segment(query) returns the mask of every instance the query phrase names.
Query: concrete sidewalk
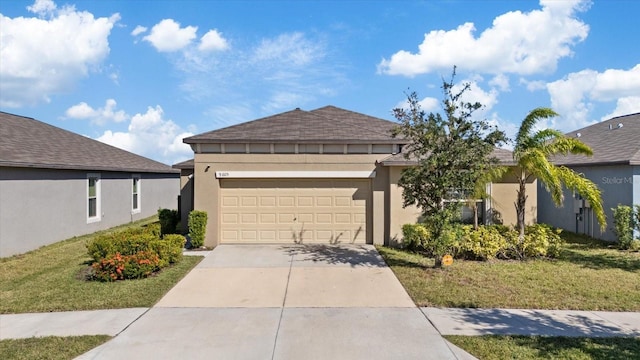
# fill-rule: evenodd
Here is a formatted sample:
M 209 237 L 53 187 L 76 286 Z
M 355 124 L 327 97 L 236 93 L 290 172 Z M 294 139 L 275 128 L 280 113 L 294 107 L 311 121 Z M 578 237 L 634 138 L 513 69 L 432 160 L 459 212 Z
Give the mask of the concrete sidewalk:
M 373 246 L 237 246 L 223 245 L 215 249 L 152 308 L 33 314 L 0 315 L 0 339 L 55 335 L 62 336 L 105 334 L 116 337 L 83 355 L 79 359 L 137 359 L 140 354 L 157 359 L 187 358 L 192 359 L 274 359 L 315 358 L 384 359 L 401 357 L 407 359 L 474 359 L 470 355 L 444 340 L 441 335 L 477 335 L 492 334 L 586 336 L 640 336 L 640 313 L 483 309 L 417 308 Z
M 425 308 L 419 308 L 441 335 L 464 335 L 468 336 L 491 335 L 529 335 L 591 337 L 640 337 L 640 312 L 612 312 L 590 311 L 554 310 L 497 309 Z M 122 309 L 67 312 L 12 314 L 0 315 L 0 340 L 50 336 L 107 335 L 116 336 L 147 312 L 148 308 Z

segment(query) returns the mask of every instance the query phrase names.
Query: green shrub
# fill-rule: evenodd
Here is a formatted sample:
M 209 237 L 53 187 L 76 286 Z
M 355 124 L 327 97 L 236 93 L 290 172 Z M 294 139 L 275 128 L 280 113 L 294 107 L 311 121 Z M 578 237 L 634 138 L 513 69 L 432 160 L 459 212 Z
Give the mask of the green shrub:
M 151 273 L 181 260 L 185 238 L 181 235 L 173 234 L 167 235 L 161 240 L 157 231 L 145 228 L 146 229 L 133 229 L 96 236 L 87 244 L 88 255 L 93 259 L 94 278 L 103 281 L 112 281 L 124 279 L 132 279 L 146 277 Z
M 161 228 L 161 236 L 169 234 L 173 234 L 177 233 L 177 226 L 180 220 L 180 216 L 177 210 L 167 209 L 158 209 L 158 215 Z
M 98 261 L 92 265 L 93 272 L 93 276 L 96 280 L 105 281 L 112 281 L 128 279 L 137 279 L 146 277 L 160 269 L 160 260 L 157 254 L 152 251 L 140 251 L 131 255 L 124 255 L 116 253 Z
M 507 247 L 504 257 L 514 259 L 520 259 L 542 257 L 556 257 L 559 255 L 563 241 L 559 234 L 561 233 L 561 229 L 554 230 L 549 226 L 545 224 L 528 225 L 525 229 L 525 237 L 521 243 L 517 230 L 513 230 L 508 233 L 506 237 Z
M 182 257 L 182 250 L 185 244 L 186 240 L 183 235 L 173 234 L 168 234 L 162 240 L 158 239 L 151 241 L 149 245 L 150 249 L 154 251 L 159 257 L 163 263 L 163 267 L 169 264 L 177 263 Z
M 420 248 L 424 248 L 424 246 L 430 237 L 431 235 L 428 229 L 422 224 L 405 224 L 402 226 L 403 240 L 402 246 L 407 248 L 413 250 Z
M 495 258 L 499 253 L 504 252 L 507 246 L 507 243 L 505 238 L 496 226 L 481 226 L 475 231 L 472 226 L 462 226 L 463 233 L 460 246 L 461 256 L 462 254 L 464 258 L 476 260 L 487 260 Z
M 463 232 L 461 224 L 446 224 L 440 228 L 440 235 L 431 235 L 433 232 L 428 225 L 426 227 L 430 234 L 429 237 L 423 246 L 424 251 L 429 255 L 434 256 L 438 261 L 444 254 L 449 254 L 455 257 L 460 253 L 461 240 Z
M 150 234 L 155 236 L 156 237 L 160 238 L 161 236 L 161 227 L 160 223 L 156 222 L 144 226 L 143 229 L 142 227 L 144 233 Z
M 99 235 L 93 238 L 87 245 L 88 253 L 95 262 L 99 261 L 117 253 L 124 255 L 132 255 L 140 251 L 148 250 L 150 242 L 158 238 L 157 237 L 148 233 L 131 231 L 123 231 L 109 234 Z
M 614 231 L 618 238 L 618 244 L 619 248 L 625 250 L 630 249 L 633 238 L 634 219 L 633 208 L 629 206 L 623 205 L 618 205 L 617 207 L 612 209 L 614 216 Z
M 191 244 L 192 248 L 197 248 L 203 246 L 206 232 L 207 217 L 207 213 L 204 211 L 194 210 L 189 213 L 189 220 L 188 225 Z

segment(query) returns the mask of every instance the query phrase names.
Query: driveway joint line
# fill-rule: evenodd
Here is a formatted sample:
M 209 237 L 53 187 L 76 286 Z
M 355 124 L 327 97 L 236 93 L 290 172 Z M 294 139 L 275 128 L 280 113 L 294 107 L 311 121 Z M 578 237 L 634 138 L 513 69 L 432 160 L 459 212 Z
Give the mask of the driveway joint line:
M 288 273 L 286 285 L 281 308 L 281 312 L 278 320 L 278 324 L 274 340 L 274 343 L 272 353 L 272 358 L 270 359 L 274 360 L 278 337 L 283 316 L 286 301 L 292 268 L 293 266 L 294 256 L 292 253 L 289 267 L 289 271 Z
M 152 308 L 148 308 L 138 316 L 132 321 L 128 324 L 113 337 L 115 337 L 119 336 L 121 333 L 128 329 L 131 325 L 137 321 L 143 316 L 148 313 L 151 309 Z

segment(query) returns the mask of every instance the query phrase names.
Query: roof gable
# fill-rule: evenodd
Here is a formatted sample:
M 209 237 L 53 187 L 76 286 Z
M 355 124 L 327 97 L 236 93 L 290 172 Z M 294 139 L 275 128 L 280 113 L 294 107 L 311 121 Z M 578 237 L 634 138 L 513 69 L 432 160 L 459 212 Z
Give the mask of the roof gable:
M 173 173 L 178 172 L 169 166 L 86 137 L 39 121 L 31 118 L 0 112 L 0 166 L 87 170 L 106 171 Z
M 294 143 L 401 143 L 405 141 L 391 137 L 391 131 L 397 124 L 393 122 L 330 106 L 326 106 L 312 111 L 297 109 L 220 129 L 185 138 L 184 142 L 189 144 L 200 143 L 249 143 L 253 142 Z
M 640 113 L 633 114 L 612 118 L 566 134 L 567 136 L 577 138 L 589 146 L 593 151 L 593 156 L 571 155 L 556 157 L 554 163 L 565 165 L 619 164 L 640 165 Z

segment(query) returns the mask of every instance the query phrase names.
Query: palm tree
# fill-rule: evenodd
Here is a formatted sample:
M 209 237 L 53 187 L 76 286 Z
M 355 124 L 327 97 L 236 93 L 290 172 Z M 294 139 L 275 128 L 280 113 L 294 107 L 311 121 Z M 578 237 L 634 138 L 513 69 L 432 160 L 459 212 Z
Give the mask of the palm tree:
M 600 225 L 602 232 L 606 227 L 606 217 L 604 213 L 600 191 L 596 185 L 581 174 L 575 172 L 567 167 L 554 165 L 549 158 L 557 155 L 580 154 L 589 156 L 593 154 L 591 148 L 576 138 L 567 137 L 557 130 L 546 129 L 533 132 L 533 128 L 539 120 L 559 116 L 556 112 L 549 108 L 536 108 L 529 113 L 522 122 L 516 138 L 513 157 L 518 167 L 518 178 L 519 188 L 517 192 L 516 210 L 520 241 L 524 240 L 525 220 L 525 208 L 527 197 L 525 190 L 526 183 L 536 178 L 544 184 L 556 206 L 562 206 L 564 198 L 563 193 L 563 186 L 572 191 L 579 194 L 590 203 L 592 209 Z

